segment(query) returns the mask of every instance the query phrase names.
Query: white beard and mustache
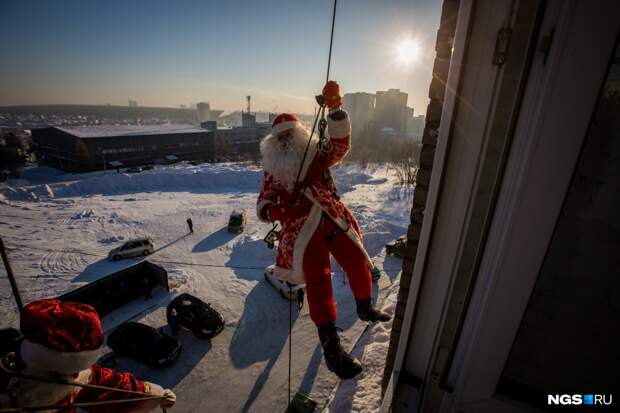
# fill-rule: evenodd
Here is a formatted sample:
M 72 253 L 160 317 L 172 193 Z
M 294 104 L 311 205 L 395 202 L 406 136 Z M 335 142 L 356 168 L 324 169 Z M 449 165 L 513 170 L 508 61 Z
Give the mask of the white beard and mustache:
M 282 186 L 289 192 L 293 191 L 296 179 L 302 159 L 308 143 L 309 132 L 304 126 L 297 126 L 294 130 L 292 136 L 281 141 L 275 136 L 271 134 L 265 137 L 260 144 L 260 149 L 263 159 L 264 170 L 273 176 L 274 182 Z M 312 140 L 303 166 L 307 167 L 312 160 L 316 151 L 316 146 L 318 139 L 315 134 Z M 304 177 L 304 172 L 303 170 L 300 179 Z

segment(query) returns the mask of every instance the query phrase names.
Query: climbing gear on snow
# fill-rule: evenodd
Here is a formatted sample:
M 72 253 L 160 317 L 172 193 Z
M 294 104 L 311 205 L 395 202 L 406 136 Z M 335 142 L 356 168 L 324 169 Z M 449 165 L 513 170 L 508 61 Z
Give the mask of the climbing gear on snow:
M 335 323 L 331 322 L 318 327 L 318 333 L 327 367 L 341 379 L 349 379 L 358 375 L 362 370 L 361 363 L 355 358 L 345 351 L 340 342 Z
M 285 413 L 313 413 L 316 408 L 318 403 L 307 396 L 301 393 L 297 393 L 286 409 Z
M 366 298 L 368 299 L 356 300 L 357 312 L 359 318 L 363 321 L 374 322 L 378 321 L 385 322 L 391 320 L 391 316 L 385 312 L 384 312 L 373 307 L 372 303 L 371 298 Z

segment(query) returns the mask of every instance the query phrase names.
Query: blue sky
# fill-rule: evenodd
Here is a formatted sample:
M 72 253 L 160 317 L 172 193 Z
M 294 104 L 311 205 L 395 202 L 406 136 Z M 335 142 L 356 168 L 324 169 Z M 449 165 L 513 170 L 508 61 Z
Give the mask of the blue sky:
M 253 110 L 291 111 L 311 113 L 314 107 L 313 96 L 319 92 L 325 80 L 332 6 L 332 0 L 246 1 L 193 1 L 127 0 L 123 1 L 65 0 L 55 1 L 5 0 L 0 3 L 0 53 L 3 63 L 0 67 L 0 105 L 57 103 L 110 104 L 126 105 L 129 98 L 145 106 L 176 106 L 208 100 L 215 109 L 235 110 L 244 107 L 246 94 L 252 95 Z M 344 92 L 384 90 L 397 87 L 409 94 L 409 105 L 414 105 L 417 114 L 424 112 L 431 75 L 434 41 L 441 9 L 441 0 L 338 0 L 331 78 L 339 81 Z M 417 58 L 407 64 L 398 59 L 398 46 L 410 37 L 419 44 L 420 52 Z

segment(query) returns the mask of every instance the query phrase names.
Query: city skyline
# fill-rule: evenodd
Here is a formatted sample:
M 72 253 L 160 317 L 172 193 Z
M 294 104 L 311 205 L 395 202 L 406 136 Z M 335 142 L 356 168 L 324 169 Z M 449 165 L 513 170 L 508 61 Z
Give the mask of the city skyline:
M 0 47 L 0 52 L 10 63 L 0 67 L 0 77 L 5 85 L 0 91 L 0 106 L 36 104 L 108 104 L 126 106 L 129 100 L 137 101 L 140 106 L 173 107 L 206 101 L 214 108 L 229 112 L 245 108 L 245 95 L 252 95 L 253 110 L 312 113 L 315 105 L 313 96 L 319 92 L 325 81 L 332 1 L 282 3 L 273 1 L 226 4 L 192 1 L 170 4 L 161 1 L 124 3 L 115 1 L 95 4 L 70 0 L 61 2 L 11 2 L 0 5 L 0 32 L 6 41 Z M 378 2 L 339 0 L 330 78 L 340 81 L 342 93 L 385 90 L 397 88 L 409 95 L 408 105 L 416 108 L 416 113 L 426 105 L 434 54 L 434 42 L 441 4 L 430 0 Z

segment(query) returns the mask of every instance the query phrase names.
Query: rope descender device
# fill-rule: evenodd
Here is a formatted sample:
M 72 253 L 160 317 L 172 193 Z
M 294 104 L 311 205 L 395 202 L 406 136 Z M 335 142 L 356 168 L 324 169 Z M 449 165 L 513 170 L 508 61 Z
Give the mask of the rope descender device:
M 266 243 L 269 249 L 273 249 L 275 247 L 275 243 L 278 239 L 278 238 L 281 228 L 278 228 L 279 224 L 275 222 L 272 228 L 263 239 Z

